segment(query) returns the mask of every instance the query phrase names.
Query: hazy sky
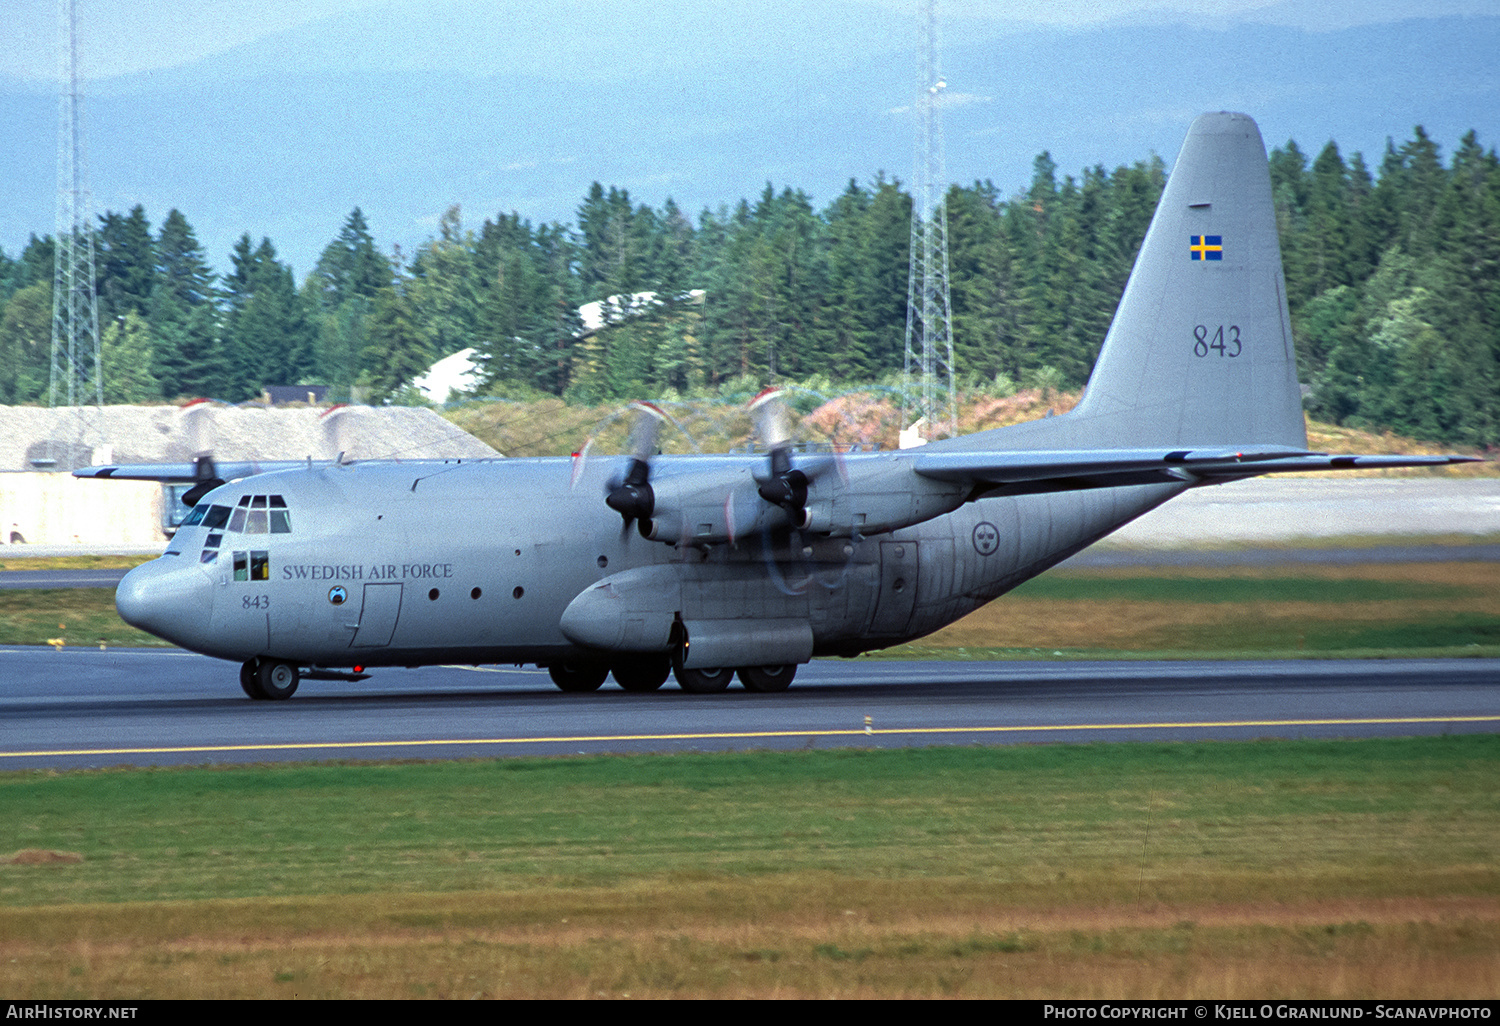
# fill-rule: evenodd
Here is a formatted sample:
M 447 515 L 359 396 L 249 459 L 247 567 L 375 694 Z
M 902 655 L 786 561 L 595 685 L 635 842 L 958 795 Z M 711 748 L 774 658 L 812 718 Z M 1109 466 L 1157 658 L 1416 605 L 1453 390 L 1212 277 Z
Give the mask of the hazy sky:
M 139 203 L 156 222 L 175 206 L 187 215 L 214 260 L 225 260 L 241 231 L 267 236 L 303 272 L 357 204 L 381 239 L 413 250 L 454 202 L 476 217 L 512 210 L 539 223 L 568 220 L 595 178 L 656 207 L 669 197 L 693 212 L 757 193 L 769 182 L 805 188 L 821 206 L 849 182 L 884 171 L 903 179 L 912 161 L 912 125 L 901 116 L 915 62 L 892 59 L 915 42 L 916 0 L 543 0 L 78 0 L 89 168 L 95 209 L 124 211 Z M 1254 112 L 1272 146 L 1294 137 L 1313 150 L 1335 137 L 1344 150 L 1378 154 L 1388 138 L 1423 123 L 1448 151 L 1472 127 L 1487 147 L 1496 144 L 1494 22 L 1473 33 L 1453 15 L 1500 15 L 1500 0 L 938 0 L 944 24 L 948 171 L 955 182 L 992 178 L 1005 191 L 1025 186 L 1036 154 L 1048 148 L 1064 172 L 1175 153 L 1187 124 L 1202 109 Z M 54 227 L 58 0 L 0 0 L 0 249 L 12 253 Z M 1216 76 L 1185 75 L 1174 50 L 1137 51 L 1133 41 L 1220 35 L 1233 50 Z M 1437 16 L 1453 19 L 1432 33 L 1405 27 L 1368 30 L 1363 27 Z M 1269 37 L 1291 49 L 1257 57 L 1239 44 Z M 1336 61 L 1325 60 L 1320 34 L 1345 30 Z M 1392 45 L 1410 39 L 1388 58 L 1359 47 Z
M 407 6 L 403 0 L 299 0 L 295 5 L 275 0 L 78 0 L 81 42 L 80 70 L 91 79 L 182 65 L 223 50 L 306 23 L 355 10 Z M 1204 25 L 1243 19 L 1322 31 L 1375 22 L 1455 14 L 1500 14 L 1500 0 L 1024 0 L 938 0 L 943 17 L 971 17 L 1077 27 L 1118 20 L 1169 20 Z M 58 3 L 54 0 L 3 0 L 5 31 L 0 32 L 0 75 L 32 80 L 57 78 Z M 894 11 L 915 11 L 916 0 L 854 0 Z M 647 6 L 658 9 L 665 0 L 618 0 L 622 14 Z M 787 0 L 786 7 L 817 6 L 804 0 Z M 491 6 L 503 12 L 506 5 L 498 1 Z

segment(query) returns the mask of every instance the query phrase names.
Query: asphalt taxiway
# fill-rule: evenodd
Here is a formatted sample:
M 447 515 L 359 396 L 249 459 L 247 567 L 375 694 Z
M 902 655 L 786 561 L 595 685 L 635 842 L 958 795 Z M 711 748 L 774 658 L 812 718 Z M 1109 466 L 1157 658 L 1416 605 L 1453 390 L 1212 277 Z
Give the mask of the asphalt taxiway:
M 772 696 L 733 690 L 714 696 L 689 695 L 671 685 L 645 696 L 606 687 L 589 695 L 563 694 L 537 669 L 444 667 L 382 670 L 361 684 L 307 681 L 289 702 L 251 702 L 239 691 L 236 666 L 175 649 L 0 648 L 0 769 L 345 759 L 460 758 L 550 754 L 1071 742 L 1387 736 L 1500 731 L 1500 659 L 1238 662 L 933 662 L 820 660 L 802 668 L 790 691 Z

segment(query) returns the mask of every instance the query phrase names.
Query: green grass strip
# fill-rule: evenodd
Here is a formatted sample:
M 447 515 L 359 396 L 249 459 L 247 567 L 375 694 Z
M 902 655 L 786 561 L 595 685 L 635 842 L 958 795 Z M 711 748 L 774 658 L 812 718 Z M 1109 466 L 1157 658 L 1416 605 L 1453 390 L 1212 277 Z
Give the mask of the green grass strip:
M 988 887 L 1049 888 L 1070 879 L 1099 899 L 1132 898 L 1147 877 L 1183 893 L 1363 895 L 1494 893 L 1500 880 L 1500 735 L 1480 734 L 1406 739 L 1009 746 L 359 764 L 347 763 L 0 774 L 0 853 L 51 851 L 81 860 L 0 866 L 0 904 L 11 906 L 243 897 L 618 886 L 624 882 L 816 873 L 868 879 L 966 879 Z

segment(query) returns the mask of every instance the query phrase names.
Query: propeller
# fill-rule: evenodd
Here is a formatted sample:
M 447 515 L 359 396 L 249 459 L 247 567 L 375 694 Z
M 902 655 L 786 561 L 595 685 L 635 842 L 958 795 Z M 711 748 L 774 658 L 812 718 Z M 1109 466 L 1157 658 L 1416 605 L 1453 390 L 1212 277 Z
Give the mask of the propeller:
M 762 441 L 769 449 L 769 477 L 757 476 L 757 491 L 762 499 L 787 511 L 794 527 L 804 526 L 807 519 L 806 505 L 810 480 L 802 470 L 793 468 L 791 462 L 791 439 L 786 408 L 782 399 L 783 389 L 766 389 L 748 405 Z
M 611 481 L 605 500 L 607 505 L 621 515 L 624 529 L 628 530 L 632 522 L 638 521 L 644 536 L 655 507 L 655 495 L 650 483 L 650 461 L 657 451 L 660 426 L 668 417 L 652 403 L 637 401 L 629 404 L 637 413 L 630 432 L 631 459 L 625 477 Z
M 212 490 L 221 486 L 227 482 L 220 478 L 211 455 L 204 452 L 193 459 L 195 486 L 181 496 L 181 502 L 189 508 L 196 506 L 201 499 Z

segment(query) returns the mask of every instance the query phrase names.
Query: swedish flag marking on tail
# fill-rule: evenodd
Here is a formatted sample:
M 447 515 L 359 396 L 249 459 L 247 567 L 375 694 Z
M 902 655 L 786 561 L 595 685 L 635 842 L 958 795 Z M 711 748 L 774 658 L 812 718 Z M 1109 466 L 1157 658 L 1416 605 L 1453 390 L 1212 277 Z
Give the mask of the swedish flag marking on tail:
M 1190 255 L 1192 260 L 1197 261 L 1204 260 L 1217 261 L 1223 259 L 1223 252 L 1222 235 L 1192 235 L 1190 239 Z

